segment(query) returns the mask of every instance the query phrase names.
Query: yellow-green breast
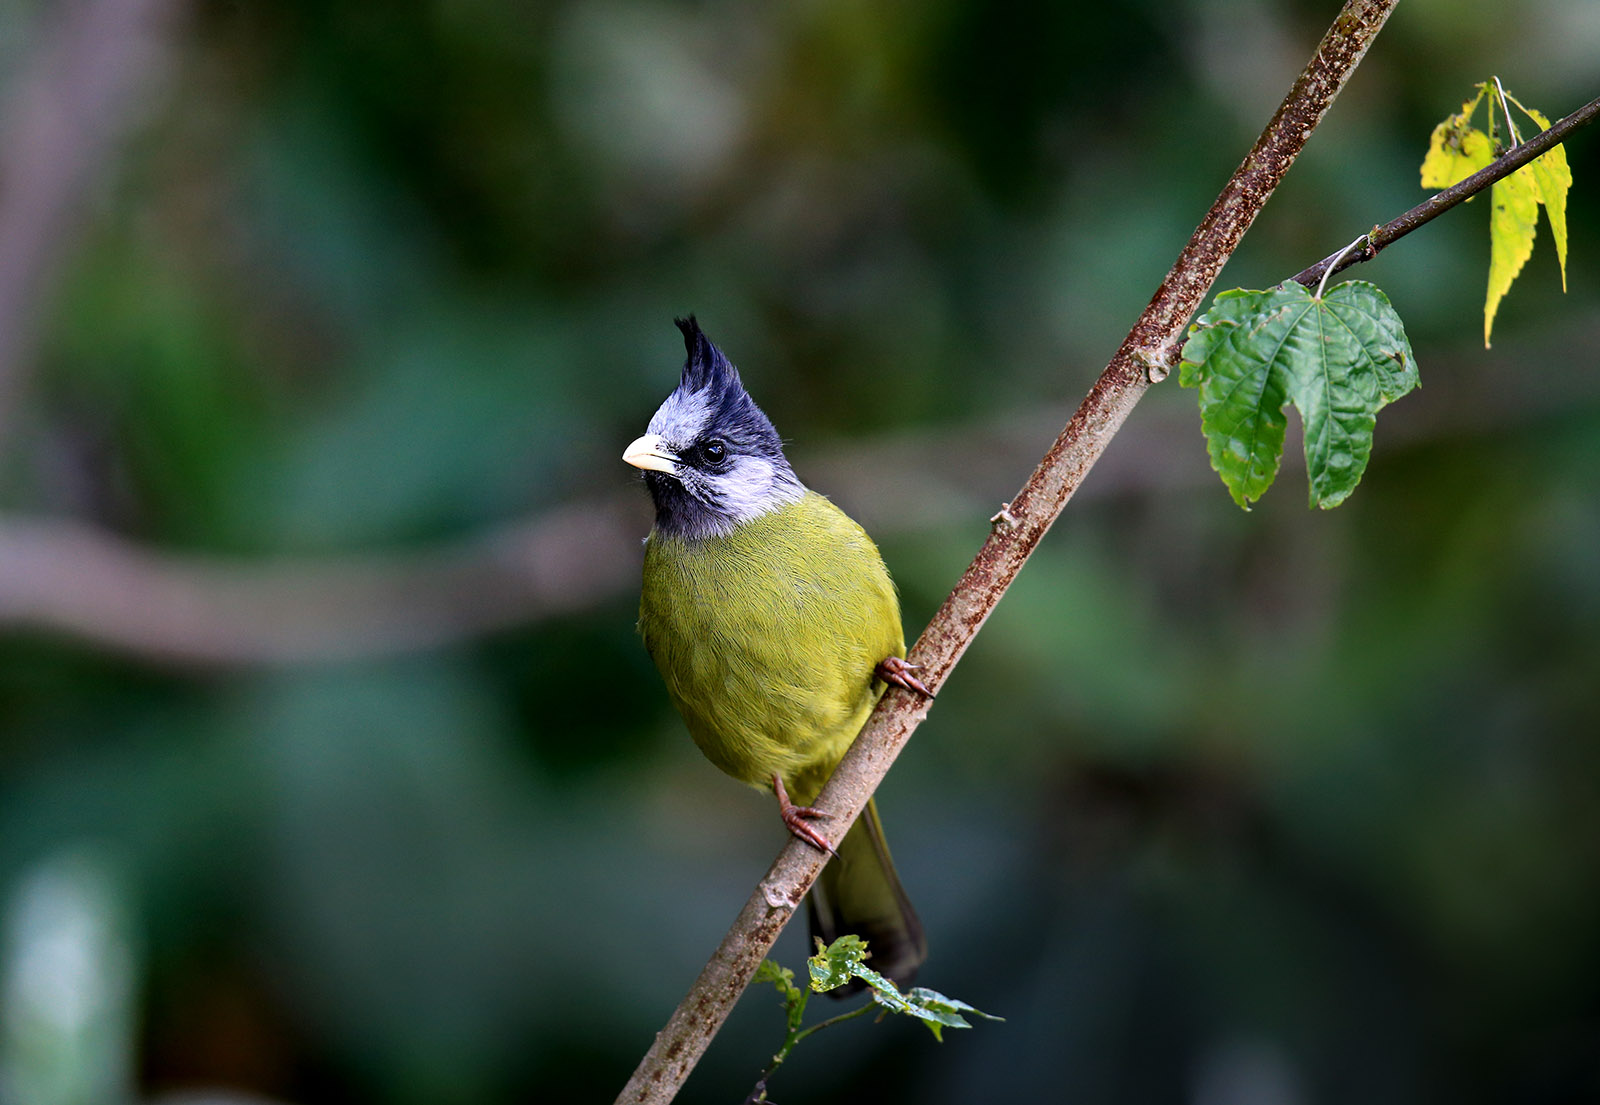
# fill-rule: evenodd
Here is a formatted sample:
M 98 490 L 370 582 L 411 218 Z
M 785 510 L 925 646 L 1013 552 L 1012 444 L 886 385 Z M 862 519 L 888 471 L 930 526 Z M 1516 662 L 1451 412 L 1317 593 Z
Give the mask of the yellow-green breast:
M 865 721 L 883 687 L 872 678 L 877 662 L 905 651 L 896 593 L 877 549 L 861 527 L 820 494 L 808 491 L 803 498 L 747 522 L 729 536 L 689 541 L 652 533 L 646 546 L 639 629 L 692 736 L 709 759 L 728 774 L 762 788 L 780 773 L 799 803 L 809 803 Z

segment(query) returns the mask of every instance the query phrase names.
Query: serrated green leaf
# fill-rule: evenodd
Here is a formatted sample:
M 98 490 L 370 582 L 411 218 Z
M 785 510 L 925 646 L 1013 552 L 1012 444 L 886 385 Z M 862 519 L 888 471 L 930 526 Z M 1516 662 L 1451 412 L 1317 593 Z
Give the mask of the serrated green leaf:
M 788 1031 L 792 1034 L 797 1031 L 803 1019 L 809 993 L 794 985 L 794 972 L 790 969 L 781 967 L 772 960 L 764 960 L 758 967 L 753 982 L 758 983 L 767 982 L 773 984 L 778 991 L 785 1009 Z
M 911 1000 L 910 996 L 894 992 L 873 991 L 873 997 L 876 1002 L 890 1011 L 915 1017 L 927 1026 L 937 1040 L 942 1041 L 942 1030 L 947 1027 L 958 1028 L 970 1028 L 971 1024 L 954 1009 L 934 1006 L 923 1006 Z
M 1203 429 L 1212 463 L 1237 503 L 1246 508 L 1269 487 L 1277 471 L 1283 448 L 1286 404 L 1292 402 L 1302 414 L 1311 502 L 1326 509 L 1343 501 L 1359 482 L 1368 460 L 1377 410 L 1419 385 L 1414 357 L 1400 320 L 1384 294 L 1369 282 L 1351 281 L 1329 289 L 1321 301 L 1294 281 L 1265 291 L 1236 290 L 1217 295 L 1210 310 L 1195 323 L 1183 350 L 1180 384 L 1198 389 Z
M 1484 317 L 1484 343 L 1489 348 L 1493 322 L 1501 300 L 1531 255 L 1537 226 L 1539 199 L 1538 187 L 1527 170 L 1520 170 L 1495 183 L 1491 191 L 1491 212 L 1490 221 L 1491 251 Z
M 770 959 L 765 959 L 758 967 L 753 979 L 754 983 L 772 983 L 779 989 L 780 993 L 784 993 L 795 988 L 793 982 L 794 975 L 791 969 L 782 967 Z
M 1338 505 L 1354 490 L 1365 470 L 1370 453 L 1377 410 L 1417 387 L 1420 382 L 1413 354 L 1400 319 L 1382 290 L 1366 281 L 1348 281 L 1326 291 L 1320 310 L 1307 318 L 1316 322 L 1319 343 L 1301 365 L 1302 377 L 1290 386 L 1291 396 L 1305 420 L 1305 451 L 1313 504 L 1326 508 Z
M 844 985 L 853 979 L 860 979 L 868 985 L 874 1002 L 888 1011 L 915 1017 L 927 1026 L 936 1038 L 942 1041 L 942 1030 L 947 1027 L 966 1028 L 972 1027 L 962 1014 L 970 1014 L 996 1021 L 1003 1019 L 982 1012 L 966 1003 L 921 986 L 903 994 L 893 982 L 865 965 L 868 947 L 858 936 L 846 934 L 824 948 L 818 940 L 818 952 L 807 960 L 812 990 L 825 991 Z
M 1288 371 L 1276 363 L 1281 351 L 1281 335 L 1289 333 L 1303 312 L 1304 289 L 1297 295 L 1281 287 L 1260 292 L 1238 289 L 1217 294 L 1210 310 L 1193 325 L 1182 354 L 1180 385 L 1198 388 L 1203 430 L 1213 468 L 1218 472 L 1236 503 L 1246 509 L 1268 489 L 1276 476 L 1285 438 Z
M 892 988 L 888 991 L 873 991 L 873 998 L 877 1003 L 890 1011 L 915 1017 L 924 1023 L 936 1038 L 942 1042 L 942 1029 L 947 1028 L 970 1028 L 971 1024 L 962 1014 L 969 1014 L 995 1021 L 1004 1021 L 999 1017 L 989 1015 L 964 1002 L 946 996 L 930 989 L 919 987 L 903 994 Z
M 861 977 L 860 972 L 869 971 L 863 964 L 869 949 L 867 943 L 854 934 L 846 934 L 825 947 L 818 941 L 818 952 L 807 960 L 811 990 L 818 992 L 823 992 L 848 984 L 853 978 Z
M 989 1014 L 966 1003 L 925 987 L 916 987 L 906 993 L 906 999 L 920 1008 L 953 1014 L 968 1014 L 984 1019 L 1003 1023 L 1005 1018 Z

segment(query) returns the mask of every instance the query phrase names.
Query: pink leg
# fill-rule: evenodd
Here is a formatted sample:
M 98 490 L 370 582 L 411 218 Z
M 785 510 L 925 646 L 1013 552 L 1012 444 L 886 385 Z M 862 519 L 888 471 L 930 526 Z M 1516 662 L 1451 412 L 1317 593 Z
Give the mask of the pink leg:
M 791 802 L 780 775 L 773 774 L 773 787 L 780 806 L 780 814 L 786 826 L 793 835 L 827 853 L 837 856 L 837 852 L 829 841 L 808 824 L 809 820 L 827 816 L 824 812 L 816 808 L 798 806 Z
M 912 672 L 919 670 L 921 666 L 912 664 L 900 657 L 890 656 L 879 663 L 875 669 L 874 675 L 883 681 L 903 688 L 929 698 L 934 698 L 933 694 Z

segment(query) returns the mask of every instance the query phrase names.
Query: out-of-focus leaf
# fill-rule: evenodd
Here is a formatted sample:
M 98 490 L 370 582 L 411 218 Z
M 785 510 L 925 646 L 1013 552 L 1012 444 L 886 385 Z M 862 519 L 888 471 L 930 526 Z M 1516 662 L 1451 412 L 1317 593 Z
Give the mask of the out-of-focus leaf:
M 11 1105 L 92 1105 L 131 1100 L 136 960 L 129 932 L 123 891 L 100 856 L 85 850 L 63 850 L 27 871 L 9 895 L 4 915 L 4 943 L 0 947 L 0 1099 Z

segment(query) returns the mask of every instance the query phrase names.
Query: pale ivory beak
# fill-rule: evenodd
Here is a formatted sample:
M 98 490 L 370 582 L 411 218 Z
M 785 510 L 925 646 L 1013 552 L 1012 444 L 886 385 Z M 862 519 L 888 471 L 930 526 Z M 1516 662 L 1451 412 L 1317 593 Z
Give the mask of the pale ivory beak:
M 645 434 L 629 445 L 622 456 L 625 462 L 638 468 L 672 474 L 676 472 L 679 458 L 667 448 L 662 438 L 654 434 Z

